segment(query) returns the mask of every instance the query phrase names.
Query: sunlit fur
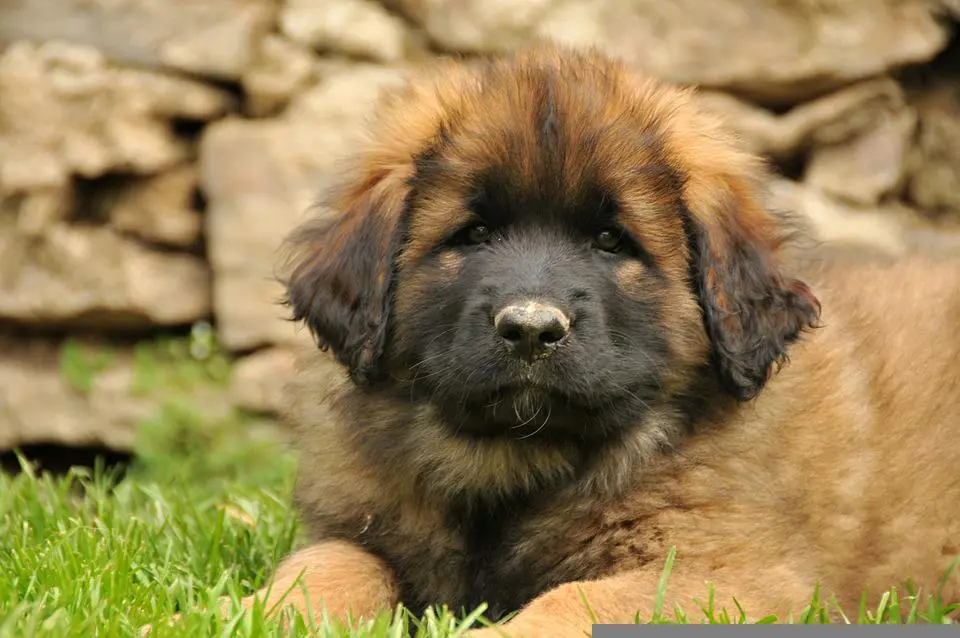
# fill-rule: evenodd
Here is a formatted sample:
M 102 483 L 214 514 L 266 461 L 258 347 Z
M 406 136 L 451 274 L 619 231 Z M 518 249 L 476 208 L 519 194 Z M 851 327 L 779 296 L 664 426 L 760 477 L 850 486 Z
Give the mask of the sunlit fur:
M 578 586 L 602 620 L 621 621 L 650 613 L 663 558 L 672 544 L 680 552 L 667 605 L 704 596 L 707 579 L 717 584 L 719 605 L 736 596 L 753 615 L 799 611 L 818 581 L 846 605 L 908 576 L 928 585 L 940 576 L 960 539 L 960 367 L 960 280 L 956 263 L 806 264 L 786 254 L 797 225 L 761 204 L 765 169 L 714 118 L 697 110 L 691 91 L 654 81 L 598 54 L 540 45 L 492 59 L 439 63 L 385 96 L 362 147 L 321 214 L 291 235 L 284 272 L 289 306 L 324 348 L 303 353 L 288 412 L 302 457 L 297 500 L 323 565 L 297 554 L 277 572 L 281 579 L 307 564 L 312 602 L 371 612 L 400 600 L 416 609 L 443 602 L 456 607 L 488 602 L 492 616 L 523 609 L 507 627 L 536 635 L 573 636 L 590 626 Z M 526 300 L 554 304 L 571 318 L 571 336 L 547 359 L 527 364 L 506 352 L 491 319 L 503 305 Z M 624 234 L 619 252 L 598 249 L 597 233 L 611 227 Z M 469 228 L 480 221 L 490 230 L 478 244 Z M 330 549 L 333 541 L 351 543 L 349 552 Z

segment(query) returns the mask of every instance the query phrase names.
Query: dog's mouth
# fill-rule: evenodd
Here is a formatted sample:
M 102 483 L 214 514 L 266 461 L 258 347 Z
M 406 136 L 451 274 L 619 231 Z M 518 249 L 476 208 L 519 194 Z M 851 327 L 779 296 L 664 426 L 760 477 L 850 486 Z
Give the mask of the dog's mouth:
M 581 397 L 571 394 L 564 389 L 547 383 L 509 383 L 493 387 L 477 388 L 461 405 L 463 418 L 460 423 L 473 424 L 468 428 L 490 434 L 506 434 L 511 436 L 522 437 L 554 433 L 560 430 L 568 432 L 586 427 L 596 413 L 595 409 Z

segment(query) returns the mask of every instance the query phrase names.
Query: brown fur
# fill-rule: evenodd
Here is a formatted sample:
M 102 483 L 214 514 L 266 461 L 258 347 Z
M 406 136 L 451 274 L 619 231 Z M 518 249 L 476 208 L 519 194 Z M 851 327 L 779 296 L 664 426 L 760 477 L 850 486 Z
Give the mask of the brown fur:
M 577 636 L 590 626 L 581 591 L 601 622 L 625 622 L 650 615 L 665 555 L 673 545 L 679 552 L 666 603 L 694 611 L 693 598 L 705 599 L 707 581 L 716 585 L 718 604 L 731 609 L 734 595 L 752 617 L 800 612 L 818 582 L 852 614 L 865 587 L 871 596 L 909 577 L 930 592 L 956 554 L 960 531 L 960 262 L 955 259 L 804 263 L 787 258 L 788 227 L 759 204 L 764 168 L 691 103 L 690 93 L 641 77 L 599 55 L 541 46 L 488 62 L 440 65 L 385 101 L 372 128 L 372 140 L 332 204 L 337 216 L 308 224 L 293 236 L 289 285 L 291 306 L 332 351 L 303 353 L 288 416 L 296 426 L 302 466 L 297 499 L 316 544 L 287 559 L 275 577 L 284 583 L 306 564 L 310 601 L 333 612 L 385 610 L 400 600 L 414 605 L 472 600 L 473 591 L 494 592 L 502 607 L 515 603 L 523 610 L 501 629 L 528 636 Z M 625 296 L 655 300 L 672 362 L 663 379 L 664 393 L 688 399 L 651 405 L 645 427 L 591 448 L 548 437 L 475 439 L 457 436 L 432 406 L 389 391 L 412 374 L 391 357 L 394 345 L 417 335 L 408 318 L 435 285 L 461 276 L 459 256 L 444 253 L 433 276 L 419 274 L 418 261 L 467 216 L 463 208 L 471 167 L 507 153 L 517 162 L 516 184 L 551 178 L 556 189 L 572 189 L 596 172 L 627 202 L 621 216 L 668 278 L 652 287 L 638 261 L 618 268 L 616 281 Z M 566 153 L 546 168 L 537 158 L 536 141 L 508 136 L 522 118 L 533 118 L 545 135 L 559 135 Z M 593 118 L 557 132 L 544 112 L 548 104 Z M 442 179 L 422 177 L 440 146 L 447 159 Z M 944 594 L 954 600 L 960 593 L 952 582 Z M 464 576 L 480 568 L 482 584 Z M 547 82 L 561 72 L 568 83 Z

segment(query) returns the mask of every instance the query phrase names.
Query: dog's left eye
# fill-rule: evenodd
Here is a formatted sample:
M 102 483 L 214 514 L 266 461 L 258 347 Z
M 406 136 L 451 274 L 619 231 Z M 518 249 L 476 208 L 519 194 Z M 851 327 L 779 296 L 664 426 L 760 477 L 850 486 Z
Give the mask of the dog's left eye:
M 479 244 L 487 242 L 490 239 L 492 232 L 489 227 L 483 224 L 477 224 L 467 229 L 466 238 L 469 244 Z
M 497 238 L 494 229 L 483 223 L 476 223 L 474 224 L 462 227 L 453 234 L 449 236 L 445 243 L 449 246 L 477 246 L 486 244 Z
M 594 244 L 597 248 L 606 252 L 616 252 L 621 248 L 622 233 L 615 230 L 607 229 L 597 233 L 594 239 Z

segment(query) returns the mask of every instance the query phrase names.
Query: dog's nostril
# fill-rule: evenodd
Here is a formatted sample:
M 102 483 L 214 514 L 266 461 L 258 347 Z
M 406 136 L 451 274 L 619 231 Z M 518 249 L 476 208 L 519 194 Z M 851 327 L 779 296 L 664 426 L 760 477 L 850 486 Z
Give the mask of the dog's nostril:
M 549 344 L 560 342 L 566 334 L 565 332 L 558 330 L 544 330 L 539 336 L 540 343 Z
M 549 356 L 555 347 L 561 343 L 568 335 L 570 330 L 570 322 L 566 315 L 554 307 L 535 303 L 531 303 L 524 306 L 512 305 L 501 310 L 494 319 L 495 328 L 507 347 L 513 352 L 528 360 Z
M 522 339 L 522 334 L 520 330 L 516 328 L 507 328 L 506 330 L 500 333 L 503 339 L 507 341 L 518 341 Z

